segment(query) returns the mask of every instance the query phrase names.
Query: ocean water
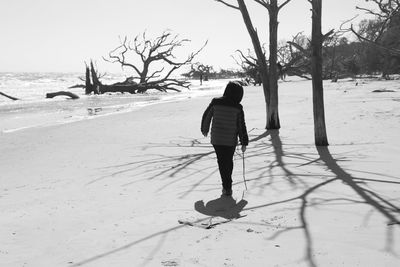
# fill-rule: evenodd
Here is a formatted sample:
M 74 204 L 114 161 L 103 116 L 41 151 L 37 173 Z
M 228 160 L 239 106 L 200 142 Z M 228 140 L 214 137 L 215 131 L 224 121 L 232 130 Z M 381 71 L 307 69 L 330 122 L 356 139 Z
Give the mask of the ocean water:
M 44 127 L 53 125 L 69 123 L 77 121 L 93 119 L 103 116 L 109 116 L 117 113 L 128 112 L 144 107 L 144 106 L 173 101 L 181 101 L 189 98 L 207 95 L 214 95 L 221 94 L 227 81 L 225 80 L 215 80 L 204 82 L 202 86 L 199 85 L 199 81 L 191 81 L 190 90 L 184 90 L 180 93 L 174 92 L 165 93 L 154 90 L 150 90 L 144 94 L 124 94 L 118 93 L 98 95 L 84 95 L 84 88 L 75 88 L 69 89 L 68 87 L 78 84 L 85 83 L 79 78 L 83 77 L 83 73 L 0 73 L 0 91 L 8 95 L 19 98 L 21 100 L 14 101 L 0 95 L 0 133 L 11 133 L 34 127 Z M 58 96 L 52 99 L 45 99 L 46 93 L 57 91 L 69 91 L 78 95 L 81 99 L 73 100 L 63 96 Z M 122 75 L 109 75 L 101 79 L 104 84 L 110 84 L 114 82 L 126 80 Z

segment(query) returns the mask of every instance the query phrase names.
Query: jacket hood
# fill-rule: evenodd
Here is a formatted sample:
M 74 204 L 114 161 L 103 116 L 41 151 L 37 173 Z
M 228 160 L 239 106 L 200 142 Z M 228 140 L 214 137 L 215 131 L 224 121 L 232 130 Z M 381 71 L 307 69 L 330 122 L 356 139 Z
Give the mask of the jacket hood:
M 226 87 L 223 96 L 226 100 L 227 99 L 231 100 L 233 103 L 238 104 L 240 103 L 243 97 L 243 88 L 239 83 L 235 82 L 229 82 Z

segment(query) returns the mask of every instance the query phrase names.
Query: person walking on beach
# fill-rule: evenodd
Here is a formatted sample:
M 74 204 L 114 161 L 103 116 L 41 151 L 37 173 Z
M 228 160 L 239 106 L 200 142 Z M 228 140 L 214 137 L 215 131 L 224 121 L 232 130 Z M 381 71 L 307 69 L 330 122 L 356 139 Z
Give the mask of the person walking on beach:
M 240 103 L 243 97 L 243 88 L 239 83 L 233 82 L 229 82 L 226 87 L 222 97 L 213 99 L 203 114 L 201 124 L 201 132 L 206 137 L 210 129 L 210 125 L 212 120 L 211 131 L 211 144 L 213 145 L 217 158 L 218 165 L 223 187 L 222 194 L 226 196 L 232 196 L 232 183 L 233 157 L 238 141 L 239 136 L 242 152 L 244 153 L 248 144 L 248 136 L 245 121 L 243 108 Z

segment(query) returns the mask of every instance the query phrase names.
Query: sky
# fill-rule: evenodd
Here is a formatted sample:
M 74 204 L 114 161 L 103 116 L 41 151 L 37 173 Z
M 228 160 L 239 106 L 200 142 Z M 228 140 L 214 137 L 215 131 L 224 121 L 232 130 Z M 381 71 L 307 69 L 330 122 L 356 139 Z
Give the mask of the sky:
M 149 37 L 156 37 L 166 30 L 170 30 L 182 38 L 190 38 L 191 42 L 177 52 L 177 57 L 183 58 L 191 51 L 198 50 L 208 39 L 208 44 L 195 60 L 218 68 L 238 68 L 232 57 L 237 49 L 246 50 L 252 47 L 251 41 L 239 11 L 225 6 L 212 0 L 0 0 L 0 72 L 84 72 L 85 62 L 93 59 L 101 72 L 118 72 L 122 70 L 118 65 L 106 62 L 102 58 L 119 45 L 119 38 L 126 36 L 131 39 L 145 31 Z M 311 31 L 311 6 L 307 0 L 293 0 L 280 11 L 278 40 L 288 40 L 301 30 L 308 36 Z M 338 28 L 342 22 L 363 13 L 355 9 L 355 5 L 367 7 L 371 5 L 362 0 L 323 0 L 323 32 Z M 254 23 L 260 36 L 261 42 L 268 43 L 268 14 L 266 9 L 250 0 L 246 0 Z M 234 0 L 225 0 L 234 4 Z M 355 20 L 360 20 L 362 16 Z

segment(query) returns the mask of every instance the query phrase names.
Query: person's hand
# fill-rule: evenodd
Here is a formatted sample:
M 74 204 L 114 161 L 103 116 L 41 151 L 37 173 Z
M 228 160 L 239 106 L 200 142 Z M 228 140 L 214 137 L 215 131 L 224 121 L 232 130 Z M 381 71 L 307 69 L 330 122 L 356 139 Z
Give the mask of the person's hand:
M 203 136 L 206 137 L 207 137 L 208 133 L 206 132 L 202 132 Z
M 246 147 L 247 146 L 243 145 L 241 147 L 242 152 L 244 153 L 246 151 Z

